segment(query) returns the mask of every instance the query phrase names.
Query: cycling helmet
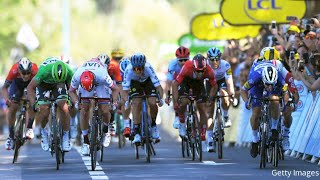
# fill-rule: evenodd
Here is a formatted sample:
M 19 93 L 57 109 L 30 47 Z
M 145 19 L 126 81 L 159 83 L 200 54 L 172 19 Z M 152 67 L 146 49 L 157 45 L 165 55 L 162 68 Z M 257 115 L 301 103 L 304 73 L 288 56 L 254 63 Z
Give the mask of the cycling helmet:
M 260 52 L 260 57 L 263 58 L 264 53 L 271 47 L 264 47 Z
M 108 55 L 104 53 L 101 54 L 97 57 L 100 62 L 106 66 L 108 66 L 110 63 L 110 59 Z
M 180 46 L 176 51 L 176 57 L 179 59 L 184 59 L 182 58 L 187 59 L 185 58 L 189 59 L 190 52 L 189 49 L 183 46 Z
M 57 82 L 62 82 L 66 81 L 68 72 L 67 73 L 67 68 L 65 63 L 61 61 L 55 61 L 57 62 L 53 63 L 52 70 L 52 78 Z
M 119 67 L 120 65 L 120 70 L 123 74 L 126 68 L 131 62 L 130 63 L 130 58 L 128 57 L 123 57 L 120 62 Z
M 218 48 L 214 47 L 210 48 L 207 52 L 207 58 L 209 59 L 216 58 L 220 58 L 221 56 L 221 52 Z
M 90 71 L 84 71 L 81 75 L 80 77 L 80 81 L 81 87 L 85 90 L 90 92 L 93 88 L 95 84 L 95 74 Z
M 206 61 L 204 56 L 200 54 L 198 54 L 194 56 L 192 61 L 193 65 L 195 71 L 204 71 L 206 68 Z
M 24 73 L 25 72 L 31 72 L 32 64 L 30 60 L 28 58 L 24 57 L 22 58 L 21 58 L 19 62 L 19 66 L 18 66 L 20 71 Z
M 146 62 L 146 58 L 144 54 L 138 52 L 131 56 L 131 61 L 132 67 L 144 67 L 144 66 Z
M 262 75 L 262 79 L 264 83 L 264 84 L 271 85 L 275 85 L 277 83 L 278 73 L 275 67 L 271 66 L 266 66 L 263 68 Z
M 269 47 L 264 53 L 263 56 L 263 60 L 268 60 L 266 61 L 273 60 L 278 60 L 280 59 L 280 55 L 278 51 L 274 48 L 273 47 Z
M 113 49 L 111 53 L 111 57 L 114 58 L 120 58 L 120 60 L 123 56 L 124 58 L 124 51 L 122 49 L 116 48 L 117 49 Z

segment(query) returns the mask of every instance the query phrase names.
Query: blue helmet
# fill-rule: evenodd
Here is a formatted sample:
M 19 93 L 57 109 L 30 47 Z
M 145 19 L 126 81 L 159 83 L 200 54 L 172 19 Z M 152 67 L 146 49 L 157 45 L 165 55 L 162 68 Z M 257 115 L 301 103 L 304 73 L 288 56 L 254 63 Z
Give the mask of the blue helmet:
M 128 57 L 123 57 L 120 61 L 119 67 L 120 65 L 120 70 L 123 74 L 126 68 L 131 62 L 130 63 L 130 58 Z
M 213 58 L 220 58 L 221 54 L 221 52 L 218 48 L 214 47 L 210 48 L 207 52 L 207 57 L 208 59 Z
M 132 67 L 144 67 L 146 62 L 146 58 L 145 55 L 139 52 L 131 56 L 131 61 Z

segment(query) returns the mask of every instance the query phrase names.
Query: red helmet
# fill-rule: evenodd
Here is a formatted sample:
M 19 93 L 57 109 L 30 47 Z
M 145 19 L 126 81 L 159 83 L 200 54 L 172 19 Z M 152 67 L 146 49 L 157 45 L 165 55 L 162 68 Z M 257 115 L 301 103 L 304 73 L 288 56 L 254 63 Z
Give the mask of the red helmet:
M 200 54 L 198 54 L 194 56 L 192 62 L 193 62 L 193 66 L 195 71 L 204 71 L 206 68 L 206 60 L 204 56 Z
M 81 74 L 80 79 L 80 83 L 83 89 L 87 90 L 85 91 L 90 91 L 92 90 L 95 83 L 95 77 L 94 73 L 93 73 L 90 71 L 85 71 Z
M 189 58 L 190 53 L 189 49 L 183 46 L 180 46 L 176 51 L 176 57 L 180 59 L 181 58 Z

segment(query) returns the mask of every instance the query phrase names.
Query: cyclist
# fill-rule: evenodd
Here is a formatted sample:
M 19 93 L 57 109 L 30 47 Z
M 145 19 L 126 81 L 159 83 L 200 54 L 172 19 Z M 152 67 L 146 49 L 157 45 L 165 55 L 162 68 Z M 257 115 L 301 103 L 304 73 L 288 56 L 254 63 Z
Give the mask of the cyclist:
M 131 56 L 131 63 L 126 69 L 124 75 L 124 80 L 122 84 L 123 88 L 123 96 L 124 100 L 127 104 L 129 92 L 130 90 L 130 96 L 141 95 L 150 95 L 154 94 L 159 93 L 160 97 L 160 100 L 157 106 L 155 97 L 151 97 L 147 98 L 147 101 L 149 106 L 151 121 L 151 132 L 152 138 L 156 140 L 156 142 L 160 142 L 160 136 L 159 131 L 156 125 L 156 119 L 158 112 L 158 106 L 161 107 L 164 102 L 162 98 L 163 96 L 163 90 L 161 86 L 160 82 L 153 68 L 150 63 L 146 62 L 146 58 L 144 54 L 137 52 Z M 132 114 L 133 114 L 135 137 L 134 135 L 133 143 L 139 144 L 141 141 L 140 128 L 141 130 L 141 123 L 142 99 L 138 98 L 132 100 Z
M 122 81 L 122 77 L 120 71 L 119 63 L 117 60 L 113 59 L 110 60 L 109 56 L 106 54 L 103 53 L 99 55 L 98 58 L 100 62 L 104 62 L 104 64 L 107 69 L 108 73 L 112 79 L 112 80 L 116 81 L 116 83 L 120 90 L 121 88 L 122 90 L 122 84 L 121 86 Z M 115 130 L 113 122 L 114 122 L 114 112 L 112 112 L 112 115 L 111 120 L 109 126 L 110 131 L 109 131 L 111 136 L 113 136 L 115 135 Z M 108 133 L 108 139 L 109 137 L 111 141 L 111 137 L 110 138 Z
M 206 60 L 204 56 L 200 54 L 194 56 L 192 61 L 186 61 L 180 72 L 177 76 L 172 85 L 173 95 L 173 99 L 174 107 L 178 112 L 181 123 L 179 127 L 179 132 L 181 136 L 186 136 L 186 128 L 185 117 L 184 117 L 188 100 L 187 98 L 182 98 L 180 103 L 178 103 L 179 96 L 184 95 L 189 95 L 189 89 L 191 88 L 195 97 L 196 95 L 196 107 L 199 112 L 200 116 L 201 138 L 202 142 L 206 140 L 206 131 L 208 116 L 207 117 L 206 102 L 208 101 L 205 90 L 204 83 L 204 79 L 208 77 L 211 87 L 209 95 L 209 101 L 210 103 L 217 91 L 217 85 L 213 70 L 210 66 L 207 66 Z
M 20 104 L 20 100 L 24 94 L 24 90 L 28 85 L 33 77 L 35 76 L 38 71 L 38 68 L 36 64 L 31 62 L 28 58 L 24 57 L 12 66 L 7 76 L 4 84 L 2 88 L 3 97 L 6 101 L 8 108 L 8 113 L 7 115 L 9 127 L 9 136 L 5 144 L 5 148 L 8 150 L 12 150 L 14 135 L 14 126 L 16 119 L 16 114 L 19 108 Z M 28 111 L 29 118 L 27 126 L 29 128 L 26 133 L 26 139 L 33 139 L 34 135 L 32 128 L 34 117 L 34 111 L 32 110 L 32 106 L 29 106 Z M 8 91 L 9 88 L 9 93 Z
M 123 49 L 117 48 L 116 48 L 112 50 L 111 54 L 111 58 L 113 58 L 110 60 L 113 60 L 117 62 L 121 62 L 120 61 L 125 55 Z
M 61 58 L 49 57 L 40 65 L 38 73 L 34 77 L 29 84 L 27 88 L 28 92 L 28 97 L 30 104 L 34 106 L 34 110 L 38 111 L 38 117 L 41 124 L 41 146 L 44 151 L 49 151 L 48 136 L 48 131 L 46 127 L 50 113 L 49 103 L 50 94 L 52 94 L 54 98 L 56 98 L 58 114 L 59 114 L 62 121 L 63 136 L 62 151 L 71 151 L 71 146 L 69 136 L 70 121 L 69 110 L 67 102 L 68 99 L 67 88 L 70 85 L 73 74 L 73 70 L 66 64 L 59 59 Z M 40 106 L 36 109 L 35 99 L 37 99 L 37 104 Z
M 279 96 L 283 95 L 287 95 L 285 89 L 283 89 L 285 83 L 282 77 L 280 72 L 270 63 L 261 62 L 256 64 L 251 68 L 248 79 L 243 86 L 241 90 L 241 96 L 245 103 L 246 108 L 250 110 L 252 106 L 252 114 L 250 120 L 252 129 L 253 139 L 250 153 L 253 158 L 257 157 L 258 151 L 258 143 L 260 140 L 258 136 L 259 120 L 261 113 L 261 101 L 254 98 L 261 98 L 266 96 L 273 100 L 279 99 Z M 277 132 L 279 113 L 279 101 L 271 101 L 270 104 L 271 134 L 272 132 L 271 138 L 276 139 L 278 138 L 278 130 Z M 252 99 L 252 104 L 249 104 L 248 99 L 248 91 Z M 265 89 L 268 94 L 263 94 Z
M 189 49 L 183 46 L 179 46 L 181 47 L 177 48 L 176 53 L 175 51 L 176 58 L 172 60 L 169 64 L 168 69 L 166 84 L 166 88 L 165 93 L 169 93 L 168 92 L 168 90 L 171 90 L 172 82 L 174 80 L 181 70 L 181 69 L 185 63 L 185 62 L 189 60 L 190 53 Z M 178 114 L 178 112 L 175 112 L 175 118 L 173 123 L 173 127 L 176 129 L 180 128 L 179 127 L 180 121 Z M 165 100 L 167 104 L 169 104 L 171 99 L 167 98 Z M 170 95 L 166 94 L 166 97 L 170 97 L 168 96 Z
M 264 55 L 256 62 L 262 61 L 270 63 L 272 63 L 281 74 L 282 77 L 288 85 L 289 92 L 293 95 L 293 99 L 285 105 L 289 107 L 285 109 L 283 113 L 284 119 L 283 123 L 284 123 L 282 146 L 283 145 L 283 150 L 288 150 L 290 146 L 289 137 L 289 132 L 292 120 L 292 116 L 291 115 L 293 111 L 295 111 L 296 104 L 298 103 L 299 99 L 299 95 L 294 83 L 294 80 L 291 73 L 285 68 L 287 66 L 286 65 L 282 63 L 285 61 L 281 61 L 279 52 L 274 48 L 272 47 L 266 47 L 259 53 Z M 285 96 L 285 98 L 286 103 L 289 99 L 289 96 Z M 273 111 L 272 107 L 273 108 L 277 108 L 278 107 L 273 107 L 272 106 L 271 111 Z
M 130 119 L 129 117 L 131 110 L 130 106 L 126 108 L 123 105 L 121 110 L 123 115 L 123 121 L 124 125 L 123 136 L 128 137 L 130 136 L 131 132 L 130 123 Z M 126 57 L 126 56 L 122 58 L 119 65 L 120 65 L 120 69 L 122 78 L 123 78 L 126 68 L 131 64 L 130 57 Z M 124 92 L 121 88 L 121 93 L 120 91 L 121 97 L 123 97 Z M 123 98 L 121 98 L 121 104 L 124 104 L 125 102 Z
M 79 93 L 81 93 L 81 97 L 92 97 L 96 94 L 99 98 L 110 98 L 110 94 L 109 87 L 112 91 L 113 97 L 118 97 L 118 88 L 109 75 L 104 65 L 100 63 L 98 59 L 94 58 L 85 63 L 75 72 L 73 76 L 71 85 L 69 89 L 69 93 L 73 103 L 78 107 L 78 96 L 76 93 L 77 88 Z M 89 143 L 88 132 L 90 105 L 89 100 L 83 100 L 80 106 L 80 124 L 84 141 L 81 151 L 83 155 L 89 155 Z M 99 100 L 99 108 L 102 114 L 103 124 L 103 132 L 107 135 L 108 131 L 108 126 L 111 118 L 110 111 L 110 102 L 103 100 Z M 105 147 L 109 146 L 110 141 L 107 136 L 104 135 L 103 144 Z

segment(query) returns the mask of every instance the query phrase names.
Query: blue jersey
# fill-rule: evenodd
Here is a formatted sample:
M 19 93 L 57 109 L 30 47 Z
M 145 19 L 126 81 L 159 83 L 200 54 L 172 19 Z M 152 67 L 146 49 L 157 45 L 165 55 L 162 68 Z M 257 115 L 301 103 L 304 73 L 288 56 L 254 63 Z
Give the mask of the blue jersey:
M 167 80 L 171 81 L 174 80 L 177 75 L 178 75 L 182 68 L 178 62 L 178 61 L 177 57 L 176 59 L 174 59 L 169 63 L 167 76 Z

